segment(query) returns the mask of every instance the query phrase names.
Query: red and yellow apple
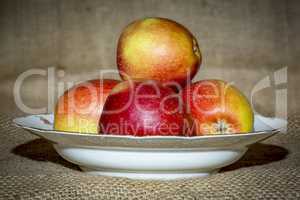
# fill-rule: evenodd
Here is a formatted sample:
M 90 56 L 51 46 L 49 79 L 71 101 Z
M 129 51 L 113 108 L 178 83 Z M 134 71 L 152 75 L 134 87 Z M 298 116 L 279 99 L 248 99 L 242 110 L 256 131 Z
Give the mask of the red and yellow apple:
M 126 135 L 140 136 L 167 135 L 179 136 L 184 134 L 184 115 L 180 106 L 180 95 L 175 93 L 172 89 L 162 86 L 159 82 L 153 81 L 139 82 L 124 81 L 115 86 L 106 100 L 100 120 L 99 126 L 101 130 L 101 134 Z
M 117 63 L 120 74 L 123 80 L 127 80 L 129 79 L 141 81 L 142 80 L 156 80 L 164 83 L 167 82 L 171 82 L 182 86 L 192 79 L 198 70 L 201 63 L 201 54 L 196 40 L 189 30 L 177 22 L 163 18 L 147 18 L 135 21 L 128 25 L 123 31 L 119 39 L 117 49 Z
M 197 135 L 223 134 L 240 133 L 250 132 L 253 128 L 253 112 L 247 98 L 234 86 L 220 80 L 203 80 L 187 86 L 182 92 L 183 101 L 186 107 L 186 112 L 190 114 L 194 122 L 193 127 Z
M 98 125 L 103 106 L 107 97 L 112 89 L 119 81 L 106 79 L 102 80 L 96 79 L 98 80 L 92 80 L 81 83 L 68 90 L 59 98 L 55 108 L 54 125 L 54 129 L 60 131 L 74 132 L 98 134 Z

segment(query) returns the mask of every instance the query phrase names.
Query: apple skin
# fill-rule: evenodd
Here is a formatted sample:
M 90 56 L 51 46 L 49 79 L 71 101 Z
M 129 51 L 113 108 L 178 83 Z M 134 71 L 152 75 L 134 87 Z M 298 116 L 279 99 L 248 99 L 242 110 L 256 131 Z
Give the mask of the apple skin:
M 235 87 L 221 80 L 202 80 L 187 86 L 182 92 L 182 97 L 186 108 L 186 112 L 190 114 L 194 122 L 193 127 L 196 135 L 227 134 L 240 133 L 245 133 L 253 130 L 254 115 L 250 105 L 246 97 Z
M 77 85 L 66 91 L 58 100 L 56 104 L 54 120 L 54 129 L 59 131 L 74 132 L 94 134 L 98 134 L 99 131 L 98 128 L 99 119 L 106 99 L 113 87 L 120 82 L 116 80 L 105 79 L 103 80 L 97 79 L 84 82 Z
M 120 74 L 123 80 L 156 80 L 163 83 L 168 82 L 173 82 L 176 84 L 181 84 L 178 86 L 183 86 L 195 76 L 201 64 L 201 53 L 197 41 L 187 28 L 176 22 L 165 18 L 145 18 L 133 22 L 124 29 L 119 39 L 117 49 L 117 63 Z
M 125 81 L 118 84 L 112 91 L 106 101 L 104 106 L 102 115 L 101 115 L 99 127 L 101 127 L 102 133 L 100 134 L 124 135 L 141 136 L 153 136 L 157 135 L 168 136 L 177 136 L 184 135 L 184 114 L 180 108 L 181 100 L 179 94 L 176 94 L 172 89 L 163 86 L 159 83 L 155 81 L 137 82 Z

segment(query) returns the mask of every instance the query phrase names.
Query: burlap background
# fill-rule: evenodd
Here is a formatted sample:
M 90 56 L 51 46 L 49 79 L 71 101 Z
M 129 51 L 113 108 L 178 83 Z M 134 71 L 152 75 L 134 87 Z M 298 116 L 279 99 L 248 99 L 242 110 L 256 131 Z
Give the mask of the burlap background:
M 300 94 L 298 87 L 300 55 L 300 0 L 247 0 L 243 1 L 201 0 L 179 1 L 175 0 L 129 1 L 114 0 L 110 1 L 100 1 L 14 0 L 2 0 L 0 6 L 0 140 L 0 199 L 121 199 L 300 199 L 299 181 L 300 177 L 299 162 L 299 132 L 300 122 L 298 101 Z M 10 122 L 13 117 L 25 114 L 15 104 L 13 96 L 13 87 L 18 76 L 27 70 L 35 68 L 47 70 L 51 66 L 64 71 L 64 76 L 57 76 L 54 85 L 47 85 L 47 76 L 33 76 L 26 79 L 22 85 L 21 96 L 26 105 L 33 107 L 49 106 L 49 113 L 56 100 L 48 100 L 48 93 L 53 89 L 55 98 L 60 94 L 56 90 L 58 83 L 82 80 L 98 77 L 98 69 L 116 69 L 115 58 L 115 47 L 122 28 L 132 20 L 146 16 L 157 16 L 171 18 L 183 24 L 191 30 L 199 41 L 204 60 L 200 71 L 194 79 L 218 78 L 233 82 L 250 98 L 253 89 L 261 79 L 269 77 L 271 81 L 271 86 L 256 93 L 254 97 L 255 109 L 262 114 L 284 116 L 284 109 L 276 110 L 276 104 L 283 109 L 286 101 L 275 101 L 276 91 L 288 88 L 288 99 L 289 129 L 288 133 L 278 135 L 261 144 L 253 145 L 242 160 L 226 168 L 220 173 L 207 178 L 165 182 L 153 181 L 137 181 L 119 178 L 99 177 L 88 176 L 80 172 L 77 167 L 61 159 L 48 142 L 31 135 L 24 131 L 11 126 Z M 288 81 L 277 86 L 274 74 L 287 65 Z
M 74 0 L 70 1 L 42 0 L 2 0 L 0 8 L 0 79 L 1 111 L 7 113 L 14 112 L 21 113 L 19 108 L 15 104 L 13 97 L 13 89 L 16 78 L 25 71 L 35 68 L 47 70 L 49 66 L 65 72 L 64 76 L 58 76 L 54 85 L 47 86 L 47 76 L 36 75 L 26 78 L 22 85 L 21 96 L 26 105 L 33 107 L 40 107 L 49 105 L 50 111 L 59 93 L 57 89 L 59 82 L 77 81 L 98 77 L 99 69 L 116 69 L 115 54 L 117 41 L 123 27 L 133 20 L 147 16 L 156 16 L 170 18 L 179 22 L 188 27 L 198 40 L 203 54 L 203 63 L 199 72 L 194 80 L 213 78 L 223 79 L 233 83 L 238 87 L 249 97 L 255 86 L 264 78 L 269 78 L 272 86 L 255 93 L 254 97 L 255 109 L 265 115 L 274 115 L 276 103 L 285 105 L 284 101 L 276 101 L 276 90 L 288 88 L 288 109 L 290 114 L 297 113 L 299 106 L 296 100 L 300 97 L 300 93 L 297 87 L 299 79 L 300 47 L 300 28 L 299 24 L 300 16 L 300 2 L 296 0 L 232 0 L 228 1 L 216 0 L 189 0 L 185 1 L 173 0 L 156 0 L 146 1 L 132 0 L 126 1 L 118 0 L 102 1 L 90 0 L 86 1 Z M 288 70 L 288 83 L 277 84 L 274 73 L 287 66 Z M 51 93 L 54 100 L 48 101 L 47 93 Z M 119 78 L 117 74 L 113 74 L 113 78 Z M 281 110 L 278 114 L 284 114 Z

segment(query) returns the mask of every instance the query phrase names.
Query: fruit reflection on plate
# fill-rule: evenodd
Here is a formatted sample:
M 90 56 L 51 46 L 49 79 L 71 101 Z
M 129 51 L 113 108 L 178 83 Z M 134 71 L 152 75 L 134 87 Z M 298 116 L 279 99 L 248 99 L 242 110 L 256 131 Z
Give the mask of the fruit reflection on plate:
M 189 137 L 173 136 L 150 136 L 140 137 L 128 136 L 106 135 L 94 135 L 66 132 L 62 132 L 53 130 L 53 114 L 44 114 L 42 115 L 31 115 L 14 119 L 14 123 L 18 126 L 24 128 L 32 133 L 48 140 L 52 143 L 58 154 L 68 161 L 78 165 L 84 172 L 92 174 L 124 177 L 138 179 L 158 179 L 162 180 L 206 176 L 216 172 L 223 167 L 232 164 L 244 155 L 250 145 L 263 140 L 283 130 L 287 123 L 285 120 L 276 118 L 268 118 L 256 115 L 254 123 L 254 132 L 250 133 L 240 134 L 214 135 Z

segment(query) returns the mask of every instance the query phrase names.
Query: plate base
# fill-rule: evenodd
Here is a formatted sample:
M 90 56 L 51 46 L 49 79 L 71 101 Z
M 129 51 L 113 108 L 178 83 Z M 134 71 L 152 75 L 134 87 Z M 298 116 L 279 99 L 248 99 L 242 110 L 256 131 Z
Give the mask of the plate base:
M 166 172 L 144 171 L 134 171 L 136 172 L 130 171 L 111 171 L 104 169 L 106 170 L 97 170 L 81 166 L 79 167 L 86 173 L 92 175 L 98 175 L 114 177 L 121 177 L 133 179 L 148 180 L 167 180 L 182 179 L 186 178 L 205 177 L 216 173 L 219 171 L 218 169 L 213 171 L 207 172 L 194 172 L 196 171 L 190 172 L 175 172 L 171 173 Z

